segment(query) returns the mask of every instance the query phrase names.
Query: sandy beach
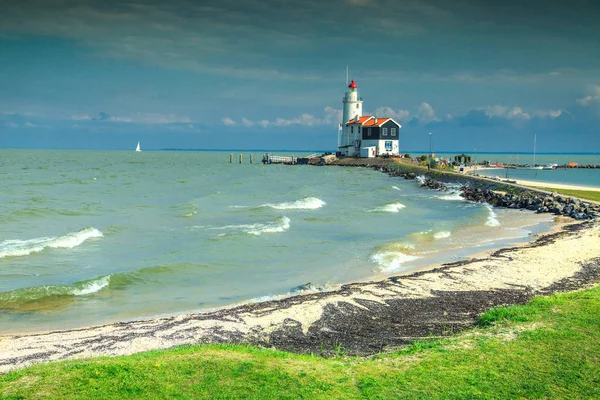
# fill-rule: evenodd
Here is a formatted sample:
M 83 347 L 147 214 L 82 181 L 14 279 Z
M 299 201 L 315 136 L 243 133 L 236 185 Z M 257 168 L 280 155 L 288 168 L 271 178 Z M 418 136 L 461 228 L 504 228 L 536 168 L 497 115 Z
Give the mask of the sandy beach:
M 209 313 L 111 324 L 74 330 L 24 335 L 0 335 L 0 374 L 35 363 L 67 359 L 102 356 L 115 356 L 188 344 L 211 343 L 246 343 L 302 353 L 324 353 L 341 343 L 349 354 L 366 355 L 388 350 L 419 338 L 459 331 L 473 326 L 478 315 L 492 307 L 508 304 L 522 304 L 537 295 L 576 289 L 600 282 L 600 221 L 563 225 L 559 231 L 542 235 L 534 242 L 517 247 L 498 250 L 470 260 L 446 264 L 427 270 L 374 282 L 348 284 L 335 291 L 310 294 L 274 301 L 250 304 Z

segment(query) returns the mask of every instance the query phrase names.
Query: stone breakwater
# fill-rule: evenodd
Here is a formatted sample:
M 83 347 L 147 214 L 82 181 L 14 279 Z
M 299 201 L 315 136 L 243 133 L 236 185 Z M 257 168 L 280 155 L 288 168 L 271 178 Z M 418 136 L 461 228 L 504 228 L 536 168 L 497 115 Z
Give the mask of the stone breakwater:
M 594 219 L 600 215 L 600 206 L 595 205 L 573 198 L 560 196 L 555 193 L 548 195 L 541 195 L 531 192 L 526 192 L 518 194 L 503 193 L 490 190 L 463 186 L 461 189 L 461 196 L 469 200 L 477 202 L 485 202 L 497 207 L 503 207 L 515 209 L 525 209 L 535 211 L 539 213 L 552 213 L 556 215 L 561 215 L 573 218 L 577 220 Z
M 404 168 L 415 169 L 400 164 L 380 165 L 366 165 L 355 165 L 369 167 L 381 172 L 411 180 L 419 179 L 421 186 L 436 190 L 448 190 L 447 184 L 460 184 L 461 196 L 468 200 L 487 203 L 493 206 L 515 209 L 525 209 L 542 213 L 550 213 L 570 217 L 577 220 L 595 219 L 600 217 L 600 205 L 574 198 L 534 189 L 525 188 L 521 186 L 471 176 L 437 171 L 423 172 L 418 173 Z

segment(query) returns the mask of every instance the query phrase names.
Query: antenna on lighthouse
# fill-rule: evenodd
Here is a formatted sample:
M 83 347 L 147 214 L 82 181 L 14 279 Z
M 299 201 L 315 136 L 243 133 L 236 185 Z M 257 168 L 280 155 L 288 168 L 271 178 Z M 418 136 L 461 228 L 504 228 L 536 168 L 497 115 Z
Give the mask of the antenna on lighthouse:
M 348 65 L 346 68 L 346 85 L 348 85 Z

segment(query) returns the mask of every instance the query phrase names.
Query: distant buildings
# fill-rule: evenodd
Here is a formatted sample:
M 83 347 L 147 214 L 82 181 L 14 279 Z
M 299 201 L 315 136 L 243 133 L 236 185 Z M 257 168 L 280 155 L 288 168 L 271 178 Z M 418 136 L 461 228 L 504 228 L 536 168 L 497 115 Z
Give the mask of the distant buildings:
M 358 87 L 353 79 L 343 99 L 343 123 L 340 127 L 338 134 L 338 153 L 345 156 L 372 157 L 387 155 L 399 156 L 399 137 L 401 125 L 389 117 L 378 117 L 366 115 L 362 115 L 362 98 L 358 97 Z

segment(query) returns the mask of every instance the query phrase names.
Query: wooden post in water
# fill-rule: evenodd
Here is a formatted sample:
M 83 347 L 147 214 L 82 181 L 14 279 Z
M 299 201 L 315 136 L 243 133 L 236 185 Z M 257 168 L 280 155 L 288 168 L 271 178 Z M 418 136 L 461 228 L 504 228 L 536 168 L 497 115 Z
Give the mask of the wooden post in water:
M 233 161 L 233 154 L 230 154 L 229 157 L 229 162 L 232 163 Z
M 239 163 L 242 164 L 242 154 L 239 154 Z
M 253 162 L 253 156 L 254 155 L 250 154 L 250 164 L 254 163 Z
M 296 164 L 295 163 L 295 158 L 293 154 L 292 156 L 292 165 Z

